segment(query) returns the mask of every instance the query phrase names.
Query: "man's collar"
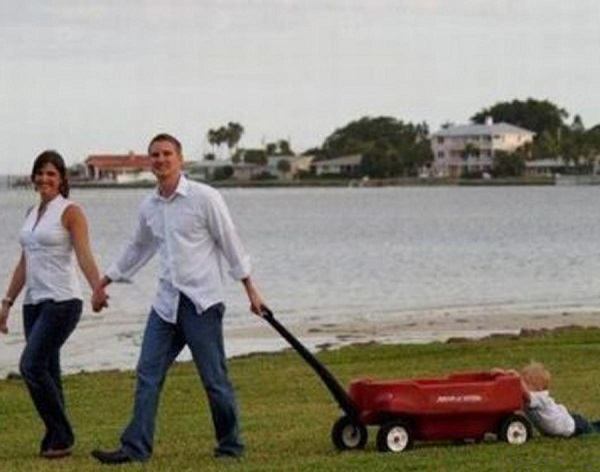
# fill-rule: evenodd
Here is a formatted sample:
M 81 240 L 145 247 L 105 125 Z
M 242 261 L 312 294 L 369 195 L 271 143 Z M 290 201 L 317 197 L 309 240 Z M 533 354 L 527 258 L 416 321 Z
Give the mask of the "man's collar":
M 172 199 L 176 195 L 187 196 L 189 189 L 189 182 L 182 172 L 179 178 L 177 187 L 173 193 L 168 199 Z M 159 187 L 156 187 L 153 196 L 156 199 L 165 199 L 160 195 L 160 191 Z
M 182 172 L 180 176 L 177 188 L 176 187 L 175 193 L 183 196 L 187 196 L 188 194 L 189 186 L 189 182 Z

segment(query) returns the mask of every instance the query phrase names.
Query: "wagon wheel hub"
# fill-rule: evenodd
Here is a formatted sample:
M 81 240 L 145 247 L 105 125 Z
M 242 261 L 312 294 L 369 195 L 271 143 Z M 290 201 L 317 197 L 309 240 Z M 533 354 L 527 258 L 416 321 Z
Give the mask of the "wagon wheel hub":
M 343 442 L 350 448 L 354 448 L 359 444 L 361 439 L 361 435 L 357 427 L 351 424 L 343 428 L 342 434 Z
M 390 430 L 387 437 L 388 441 L 388 446 L 390 450 L 394 452 L 398 452 L 403 451 L 407 447 L 409 440 L 409 436 L 405 428 L 400 426 L 396 426 Z
M 509 425 L 507 432 L 507 438 L 509 443 L 514 444 L 524 444 L 527 440 L 527 433 L 526 426 L 521 422 L 514 422 Z

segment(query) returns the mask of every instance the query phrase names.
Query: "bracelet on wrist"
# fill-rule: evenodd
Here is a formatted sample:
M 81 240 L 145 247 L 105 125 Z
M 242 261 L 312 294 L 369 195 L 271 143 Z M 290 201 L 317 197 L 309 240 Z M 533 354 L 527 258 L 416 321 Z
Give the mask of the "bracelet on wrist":
M 4 297 L 1 301 L 2 304 L 6 304 L 10 307 L 12 307 L 14 300 L 12 298 L 8 297 Z

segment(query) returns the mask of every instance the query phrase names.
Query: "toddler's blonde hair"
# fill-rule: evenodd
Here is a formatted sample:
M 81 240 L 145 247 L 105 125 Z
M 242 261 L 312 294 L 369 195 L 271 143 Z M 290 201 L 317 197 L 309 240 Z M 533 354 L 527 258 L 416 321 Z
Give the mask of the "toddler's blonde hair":
M 533 361 L 532 361 L 521 369 L 521 376 L 526 384 L 531 390 L 536 391 L 548 390 L 551 378 L 551 374 L 542 363 Z

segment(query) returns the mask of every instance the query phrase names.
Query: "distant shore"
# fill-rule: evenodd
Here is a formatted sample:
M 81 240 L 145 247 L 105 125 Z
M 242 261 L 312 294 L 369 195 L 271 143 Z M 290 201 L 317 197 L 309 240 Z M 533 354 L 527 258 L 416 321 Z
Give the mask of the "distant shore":
M 541 186 L 556 185 L 555 178 L 545 176 L 543 177 L 523 177 L 484 179 L 420 178 L 416 177 L 380 179 L 345 178 L 330 178 L 287 180 L 268 179 L 262 180 L 233 180 L 211 181 L 205 183 L 218 188 L 287 188 L 310 187 L 381 187 L 404 186 L 514 186 Z M 102 181 L 84 181 L 72 180 L 70 184 L 71 188 L 94 189 L 121 189 L 152 188 L 156 185 L 154 181 L 146 181 L 121 183 Z M 24 184 L 14 183 L 8 187 L 16 188 L 29 187 L 29 180 L 23 180 Z
M 555 185 L 554 177 L 519 177 L 517 178 L 478 179 L 421 178 L 360 179 L 339 178 L 331 179 L 272 180 L 230 180 L 205 182 L 212 186 L 220 188 L 286 188 L 309 187 L 371 187 L 406 186 L 508 186 Z M 152 188 L 156 184 L 150 181 L 126 183 L 102 182 L 72 181 L 71 187 L 76 188 L 113 189 L 124 188 L 128 189 L 135 188 Z

